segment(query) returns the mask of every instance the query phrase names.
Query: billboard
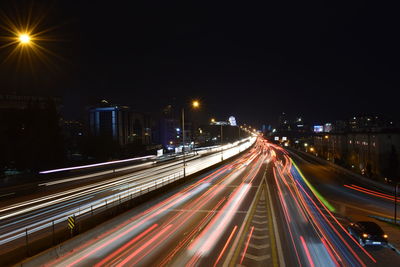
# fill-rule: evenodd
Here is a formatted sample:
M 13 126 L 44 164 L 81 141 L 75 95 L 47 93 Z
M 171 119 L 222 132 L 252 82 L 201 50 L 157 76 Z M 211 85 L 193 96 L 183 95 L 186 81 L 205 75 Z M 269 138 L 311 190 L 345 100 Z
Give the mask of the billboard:
M 316 133 L 322 133 L 323 131 L 323 126 L 321 125 L 314 125 L 313 127 L 313 131 Z
M 325 123 L 324 128 L 324 132 L 331 132 L 332 130 L 332 124 L 330 123 Z

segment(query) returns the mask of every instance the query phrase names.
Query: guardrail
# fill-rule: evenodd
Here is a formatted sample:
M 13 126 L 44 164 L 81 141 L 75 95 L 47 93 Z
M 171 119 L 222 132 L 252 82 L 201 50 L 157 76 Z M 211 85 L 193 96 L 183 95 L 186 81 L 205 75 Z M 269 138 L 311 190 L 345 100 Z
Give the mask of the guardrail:
M 39 251 L 41 246 L 36 244 L 42 240 L 47 240 L 46 245 L 48 247 L 61 242 L 65 239 L 66 231 L 68 232 L 68 225 L 67 221 L 69 217 L 73 217 L 78 223 L 90 217 L 101 214 L 108 210 L 119 207 L 125 203 L 131 202 L 140 197 L 164 187 L 184 178 L 183 168 L 178 171 L 154 180 L 147 181 L 140 184 L 128 183 L 121 185 L 118 193 L 98 199 L 87 204 L 84 204 L 71 210 L 50 217 L 46 220 L 30 224 L 28 228 L 15 230 L 2 235 L 0 239 L 0 251 L 6 252 L 9 248 L 14 247 L 19 248 L 19 256 L 21 253 L 21 249 L 26 251 L 26 255 L 29 256 Z M 209 156 L 208 161 L 198 164 L 186 167 L 186 177 L 211 167 L 244 151 L 254 144 L 256 137 L 247 138 L 244 142 L 225 145 L 223 147 L 215 148 L 214 152 L 218 151 L 224 154 L 223 160 L 220 158 L 218 153 Z M 71 229 L 71 236 L 75 233 L 76 229 Z

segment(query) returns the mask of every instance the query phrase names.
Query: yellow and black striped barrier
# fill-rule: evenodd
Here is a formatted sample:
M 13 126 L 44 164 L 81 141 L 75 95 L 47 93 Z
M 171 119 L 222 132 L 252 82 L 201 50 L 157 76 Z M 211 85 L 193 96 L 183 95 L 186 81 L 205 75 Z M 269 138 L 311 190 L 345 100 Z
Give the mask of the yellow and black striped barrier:
M 68 225 L 71 230 L 75 229 L 76 226 L 75 221 L 75 216 L 69 216 L 68 219 Z

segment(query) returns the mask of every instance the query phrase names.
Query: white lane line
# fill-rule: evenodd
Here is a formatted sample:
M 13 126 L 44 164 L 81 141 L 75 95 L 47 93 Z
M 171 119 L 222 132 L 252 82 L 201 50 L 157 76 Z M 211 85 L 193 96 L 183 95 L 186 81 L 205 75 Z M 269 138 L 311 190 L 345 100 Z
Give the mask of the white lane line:
M 275 213 L 274 209 L 272 205 L 273 204 L 272 200 L 269 186 L 267 181 L 265 175 L 264 175 L 263 179 L 266 185 L 267 190 L 268 200 L 270 205 L 270 209 L 272 214 L 272 218 L 274 234 L 276 240 L 276 244 L 279 260 L 279 266 L 283 267 L 287 266 L 286 265 L 283 254 L 282 244 L 280 238 L 279 232 L 275 215 Z
M 246 258 L 256 261 L 261 261 L 269 259 L 271 256 L 268 254 L 261 256 L 257 256 L 247 253 L 245 255 Z
M 270 246 L 270 244 L 257 245 L 252 243 L 249 243 L 249 247 L 251 247 L 257 249 L 262 249 L 269 248 Z
M 260 221 L 254 220 L 253 219 L 252 223 L 261 224 L 266 224 L 269 222 L 266 220 Z
M 259 239 L 265 239 L 269 238 L 269 235 L 262 235 L 258 236 L 260 235 L 255 235 L 253 234 L 252 238 L 257 239 L 261 240 Z
M 254 230 L 259 231 L 264 231 L 269 229 L 266 227 L 261 228 L 255 227 L 254 226 Z

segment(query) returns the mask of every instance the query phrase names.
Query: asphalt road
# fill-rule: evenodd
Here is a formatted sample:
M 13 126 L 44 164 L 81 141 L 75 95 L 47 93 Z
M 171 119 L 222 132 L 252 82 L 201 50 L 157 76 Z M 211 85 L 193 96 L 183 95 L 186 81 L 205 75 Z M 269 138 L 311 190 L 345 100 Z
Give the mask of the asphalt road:
M 183 177 L 183 165 L 181 160 L 179 160 L 130 173 L 122 175 L 115 175 L 111 178 L 72 187 L 68 187 L 70 183 L 76 182 L 76 177 L 62 179 L 41 184 L 42 187 L 65 186 L 65 190 L 58 191 L 55 193 L 51 192 L 39 197 L 35 196 L 30 198 L 25 196 L 24 201 L 13 199 L 12 204 L 2 205 L 0 209 L 0 249 L 3 250 L 11 248 L 10 242 L 24 241 L 26 231 L 31 235 L 44 229 L 50 229 L 52 223 L 56 224 L 67 221 L 68 216 L 74 215 L 78 216 L 89 214 L 92 210 L 106 206 L 121 199 L 142 194 L 148 191 L 162 186 L 179 178 Z M 205 151 L 186 160 L 186 175 L 193 174 L 200 170 L 213 165 L 221 161 L 221 152 L 217 151 L 215 153 L 209 154 Z M 231 145 L 224 146 L 223 157 L 228 158 L 245 149 L 245 147 L 250 145 L 249 141 L 246 145 L 237 146 Z
M 272 229 L 268 227 L 269 221 L 267 214 L 268 205 L 264 175 L 270 156 L 261 141 L 255 147 L 237 159 L 197 178 L 193 183 L 178 188 L 167 196 L 153 201 L 151 206 L 145 209 L 139 207 L 124 214 L 125 220 L 95 239 L 89 241 L 58 259 L 48 262 L 49 266 L 149 266 L 159 265 L 182 266 L 212 266 L 230 263 L 246 264 L 253 266 L 261 266 L 270 265 L 275 257 L 271 250 L 274 246 L 270 234 Z
M 354 177 L 333 170 L 331 166 L 302 155 L 290 154 L 282 148 L 260 139 L 251 150 L 234 160 L 203 175 L 165 195 L 161 196 L 126 213 L 96 229 L 100 234 L 94 239 L 89 240 L 58 258 L 50 260 L 45 266 L 183 266 L 341 266 L 398 266 L 400 256 L 388 248 L 361 246 L 347 232 L 346 227 L 351 219 L 368 219 L 369 214 L 391 215 L 393 202 L 378 195 L 366 194 L 373 191 L 355 190 L 368 186 L 357 182 Z
M 310 157 L 300 154 L 287 154 L 281 147 L 274 147 L 277 156 L 275 167 L 269 181 L 273 189 L 279 192 L 275 199 L 275 204 L 282 207 L 278 212 L 281 223 L 280 231 L 283 245 L 284 255 L 297 255 L 287 259 L 289 266 L 301 264 L 308 266 L 333 266 L 337 265 L 366 266 L 382 265 L 389 266 L 397 266 L 400 262 L 400 256 L 389 248 L 367 246 L 361 247 L 347 234 L 346 227 L 351 221 L 372 220 L 368 215 L 378 215 L 390 217 L 393 211 L 393 202 L 387 199 L 364 193 L 353 189 L 357 186 L 367 189 L 367 185 L 361 183 L 352 176 L 335 170 L 328 164 L 324 164 Z M 351 185 L 350 189 L 343 185 Z M 370 190 L 378 190 L 370 187 Z

